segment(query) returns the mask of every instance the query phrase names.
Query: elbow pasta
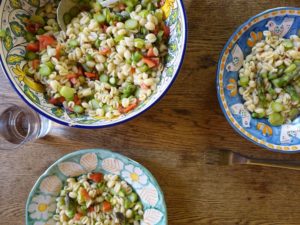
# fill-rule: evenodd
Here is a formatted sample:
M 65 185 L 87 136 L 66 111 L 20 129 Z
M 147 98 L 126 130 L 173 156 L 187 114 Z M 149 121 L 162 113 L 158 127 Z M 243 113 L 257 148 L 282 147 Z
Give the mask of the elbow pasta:
M 67 31 L 59 31 L 57 21 L 53 18 L 48 19 L 45 23 L 43 35 L 32 31 L 39 44 L 39 50 L 32 55 L 39 58 L 40 64 L 38 68 L 31 63 L 32 59 L 27 59 L 31 62 L 28 71 L 34 79 L 45 85 L 49 102 L 58 106 L 62 106 L 75 113 L 102 117 L 109 119 L 131 111 L 155 92 L 164 68 L 164 57 L 167 53 L 167 44 L 169 36 L 169 29 L 162 18 L 163 13 L 157 0 L 149 0 L 145 2 L 134 1 L 126 10 L 119 4 L 104 8 L 95 1 L 78 6 L 76 15 L 71 11 L 64 18 L 73 14 L 67 22 Z M 54 12 L 57 6 L 53 4 Z M 291 55 L 298 54 L 292 51 Z

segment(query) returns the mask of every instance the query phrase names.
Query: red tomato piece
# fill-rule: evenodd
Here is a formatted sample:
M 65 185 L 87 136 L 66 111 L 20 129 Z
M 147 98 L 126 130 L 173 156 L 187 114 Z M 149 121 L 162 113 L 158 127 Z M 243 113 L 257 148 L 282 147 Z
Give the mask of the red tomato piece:
M 30 32 L 31 33 L 35 34 L 37 31 L 41 26 L 40 24 L 36 23 L 31 23 L 29 22 L 26 26 L 26 30 Z
M 94 206 L 91 206 L 88 208 L 88 212 L 94 212 L 95 208 L 94 210 Z
M 77 78 L 77 74 L 68 74 L 67 77 L 67 79 L 72 80 L 70 79 Z
M 33 60 L 32 61 L 32 66 L 34 69 L 38 69 L 38 68 L 40 64 L 40 60 L 39 59 L 35 59 Z
M 150 48 L 147 53 L 147 57 L 155 57 L 154 50 L 154 48 Z
M 42 35 L 38 37 L 39 42 L 40 46 L 40 51 L 41 51 L 47 48 L 47 46 L 49 46 L 53 45 L 56 41 L 54 37 L 50 35 Z
M 103 179 L 103 174 L 101 173 L 92 173 L 94 174 L 90 174 L 89 179 L 90 179 L 96 183 L 100 183 Z
M 86 189 L 82 188 L 81 187 L 80 192 L 81 194 L 85 200 L 85 201 L 90 200 L 90 197 Z
M 130 71 L 132 74 L 136 72 L 136 69 L 133 67 L 132 66 Z
M 65 98 L 64 97 L 60 97 L 58 98 L 53 98 L 49 99 L 49 103 L 54 104 L 52 105 L 57 105 L 62 104 L 65 100 Z
M 56 58 L 59 59 L 61 55 L 61 45 L 58 44 L 56 47 Z
M 166 25 L 163 23 L 164 36 L 165 38 L 169 38 L 170 34 L 170 27 Z
M 74 97 L 74 101 L 75 105 L 80 105 L 81 103 L 81 101 L 78 96 L 79 95 L 75 95 Z
M 80 66 L 76 67 L 78 68 L 78 73 L 79 77 L 81 74 L 83 77 L 84 73 L 83 68 Z
M 102 210 L 103 212 L 107 212 L 111 211 L 112 207 L 111 209 L 111 204 L 109 202 L 105 201 L 104 201 L 102 205 Z
M 39 51 L 39 43 L 37 42 L 33 43 L 29 43 L 26 47 L 26 48 L 28 51 L 37 52 Z
M 150 58 L 143 57 L 143 62 L 147 64 L 149 68 L 152 68 L 156 66 L 156 63 Z
M 94 73 L 88 72 L 86 72 L 84 73 L 86 77 L 91 78 L 96 78 L 96 74 Z

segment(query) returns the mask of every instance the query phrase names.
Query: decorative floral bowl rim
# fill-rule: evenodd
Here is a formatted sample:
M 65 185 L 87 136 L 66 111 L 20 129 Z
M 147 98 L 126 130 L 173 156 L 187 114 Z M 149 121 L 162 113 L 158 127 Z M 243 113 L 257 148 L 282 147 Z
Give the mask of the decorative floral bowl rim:
M 149 203 L 143 203 L 144 207 L 148 207 L 146 209 L 156 209 L 160 211 L 162 215 L 159 221 L 156 222 L 155 225 L 167 225 L 168 223 L 167 209 L 163 192 L 160 187 L 157 181 L 148 169 L 139 163 L 119 153 L 114 152 L 109 150 L 97 148 L 98 149 L 86 149 L 80 150 L 67 154 L 63 156 L 57 160 L 50 166 L 47 169 L 38 179 L 35 183 L 30 192 L 27 199 L 25 213 L 26 225 L 29 225 L 29 206 L 31 202 L 34 195 L 38 195 L 42 192 L 46 196 L 51 196 L 54 198 L 53 194 L 46 193 L 38 190 L 41 189 L 41 185 L 42 181 L 51 176 L 63 177 L 62 184 L 68 177 L 60 170 L 59 165 L 60 163 L 69 162 L 73 159 L 74 160 L 80 158 L 85 155 L 91 154 L 95 154 L 97 157 L 97 165 L 96 169 L 89 171 L 99 171 L 99 169 L 102 173 L 104 169 L 101 164 L 102 160 L 100 158 L 98 161 L 99 156 L 102 156 L 106 159 L 117 159 L 123 163 L 123 168 L 125 168 L 125 164 L 127 161 L 127 166 L 131 165 L 135 168 L 140 168 L 149 181 L 146 186 L 153 185 L 153 187 L 157 192 L 157 197 L 158 199 L 155 205 L 149 205 Z M 108 170 L 104 172 L 109 173 Z M 49 221 L 49 218 L 45 219 Z M 137 194 L 140 196 L 140 193 Z M 138 189 L 141 190 L 141 188 Z M 144 205 L 147 204 L 147 206 Z
M 124 123 L 129 121 L 137 117 L 148 110 L 162 99 L 166 94 L 176 79 L 179 73 L 183 63 L 185 55 L 187 42 L 187 30 L 188 32 L 187 18 L 183 0 L 165 0 L 167 4 L 166 5 L 168 8 L 170 14 L 173 8 L 173 4 L 176 2 L 179 11 L 182 16 L 179 15 L 178 17 L 181 21 L 183 42 L 182 44 L 182 48 L 178 49 L 178 56 L 180 56 L 180 60 L 178 63 L 176 62 L 175 70 L 173 70 L 171 80 L 166 86 L 161 89 L 164 91 L 160 92 L 154 101 L 147 105 L 147 103 L 141 107 L 139 107 L 132 112 L 126 115 L 122 119 L 112 120 L 108 121 L 103 124 L 91 125 L 90 124 L 78 123 L 74 121 L 67 121 L 63 119 L 60 119 L 56 116 L 52 114 L 44 112 L 46 111 L 39 107 L 34 103 L 28 97 L 23 94 L 24 90 L 21 90 L 21 88 L 15 86 L 14 81 L 13 75 L 7 70 L 7 66 L 2 52 L 0 52 L 0 66 L 4 72 L 4 73 L 10 82 L 11 85 L 16 92 L 21 98 L 24 102 L 37 112 L 47 118 L 62 125 L 80 128 L 88 129 L 92 129 L 109 127 Z M 10 0 L 0 0 L 0 11 L 3 10 L 2 4 Z M 42 2 L 47 0 L 41 0 Z M 176 30 L 173 31 L 176 32 Z
M 244 23 L 236 29 L 227 42 L 220 55 L 217 69 L 216 84 L 218 100 L 222 110 L 227 120 L 234 130 L 246 139 L 259 146 L 274 152 L 285 153 L 289 154 L 296 153 L 300 152 L 300 143 L 288 146 L 282 145 L 277 145 L 263 140 L 251 134 L 238 123 L 232 114 L 227 103 L 225 96 L 225 83 L 222 78 L 225 77 L 225 72 L 226 62 L 228 58 L 233 47 L 239 40 L 243 34 L 255 26 L 255 24 L 260 22 L 266 19 L 272 19 L 278 16 L 289 16 L 300 17 L 300 8 L 290 7 L 279 7 L 277 8 L 269 9 L 254 16 L 249 19 Z

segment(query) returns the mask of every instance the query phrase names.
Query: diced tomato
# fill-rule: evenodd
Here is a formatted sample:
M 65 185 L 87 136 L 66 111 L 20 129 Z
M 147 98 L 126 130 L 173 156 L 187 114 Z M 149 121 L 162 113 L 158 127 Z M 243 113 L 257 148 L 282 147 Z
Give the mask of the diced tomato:
M 94 73 L 88 72 L 86 72 L 84 73 L 86 77 L 91 78 L 96 78 L 96 74 Z
M 103 48 L 98 52 L 102 55 L 106 55 L 110 53 L 112 51 L 108 48 Z
M 149 49 L 147 53 L 147 57 L 155 57 L 154 50 L 154 48 L 153 47 Z
M 94 210 L 94 206 L 91 206 L 88 208 L 88 212 L 94 212 L 95 208 Z
M 54 105 L 58 105 L 62 104 L 65 100 L 65 98 L 64 97 L 60 97 L 58 98 L 52 98 L 49 100 L 49 104 L 50 103 Z
M 75 74 L 71 73 L 73 74 L 68 74 L 67 77 L 67 79 L 72 80 L 70 79 L 77 78 L 77 74 Z
M 76 213 L 74 217 L 74 220 L 79 221 L 81 219 L 82 215 L 81 213 Z
M 38 69 L 38 68 L 40 64 L 40 60 L 39 59 L 35 59 L 33 60 L 32 61 L 32 66 L 35 70 Z
M 29 43 L 26 47 L 26 48 L 28 51 L 37 52 L 39 51 L 39 43 L 37 42 L 33 43 Z
M 40 35 L 38 38 L 40 46 L 40 51 L 41 51 L 47 48 L 47 46 L 49 46 L 53 45 L 56 41 L 54 37 L 50 35 Z
M 150 59 L 156 64 L 157 67 L 159 65 L 160 61 L 158 57 L 154 57 Z
M 104 201 L 102 205 L 102 210 L 103 212 L 107 212 L 111 211 L 111 204 L 109 202 L 105 201 Z
M 132 66 L 130 71 L 132 74 L 136 72 L 136 69 L 133 67 Z
M 85 200 L 85 201 L 90 200 L 90 197 L 86 189 L 82 188 L 81 187 L 80 192 L 81 194 Z
M 79 95 L 75 95 L 74 97 L 74 101 L 75 105 L 80 105 L 81 103 L 81 101 L 78 96 Z
M 81 74 L 83 77 L 84 73 L 83 68 L 80 66 L 76 67 L 78 68 L 78 73 L 79 77 Z
M 26 30 L 30 32 L 31 33 L 35 34 L 37 31 L 41 26 L 40 24 L 36 23 L 31 23 L 29 22 L 26 26 Z
M 152 58 L 149 58 L 143 57 L 143 62 L 147 64 L 149 68 L 152 68 L 156 66 L 157 65 L 155 61 L 152 60 Z
M 90 179 L 96 183 L 100 183 L 103 179 L 103 174 L 101 173 L 92 173 L 91 175 L 90 173 L 89 179 Z
M 163 23 L 164 36 L 165 38 L 169 38 L 170 34 L 170 27 L 166 25 Z
M 137 107 L 138 104 L 136 103 L 138 102 L 134 103 L 125 108 L 119 108 L 119 112 L 122 113 L 127 113 L 131 111 L 132 110 Z
M 56 58 L 59 59 L 61 55 L 61 46 L 59 43 L 56 47 Z

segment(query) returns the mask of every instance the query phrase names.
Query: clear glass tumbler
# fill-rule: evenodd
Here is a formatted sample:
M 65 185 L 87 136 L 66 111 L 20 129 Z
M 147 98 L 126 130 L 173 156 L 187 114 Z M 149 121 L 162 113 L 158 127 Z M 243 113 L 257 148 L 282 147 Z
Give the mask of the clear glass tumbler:
M 40 115 L 31 109 L 25 106 L 20 106 L 15 104 L 9 103 L 2 103 L 0 106 L 0 149 L 14 149 L 28 142 L 33 141 L 39 138 L 46 136 L 49 132 L 51 128 L 51 121 Z

